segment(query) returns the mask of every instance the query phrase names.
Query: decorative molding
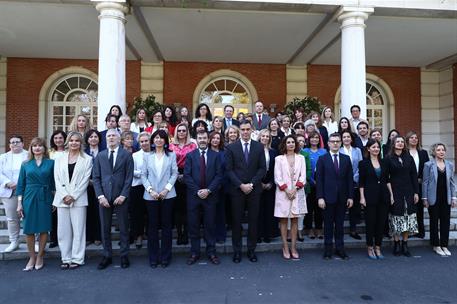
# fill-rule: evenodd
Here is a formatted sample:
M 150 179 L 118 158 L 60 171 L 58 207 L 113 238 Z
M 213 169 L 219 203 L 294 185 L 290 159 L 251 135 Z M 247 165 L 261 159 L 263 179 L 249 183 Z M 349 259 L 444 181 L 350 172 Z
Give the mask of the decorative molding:
M 156 101 L 163 104 L 164 79 L 163 62 L 157 63 L 153 63 L 141 62 L 141 97 L 145 98 L 149 95 L 153 95 L 156 97 Z

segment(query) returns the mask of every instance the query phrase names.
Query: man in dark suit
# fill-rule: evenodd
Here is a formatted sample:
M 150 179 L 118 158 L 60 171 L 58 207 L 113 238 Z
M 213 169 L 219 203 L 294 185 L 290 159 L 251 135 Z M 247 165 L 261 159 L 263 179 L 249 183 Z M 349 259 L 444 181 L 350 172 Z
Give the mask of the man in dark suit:
M 331 259 L 333 247 L 333 235 L 335 230 L 335 240 L 336 254 L 343 259 L 349 259 L 344 250 L 344 218 L 346 207 L 351 208 L 353 203 L 353 172 L 350 157 L 338 152 L 341 145 L 341 136 L 338 132 L 330 135 L 328 143 L 330 151 L 319 157 L 316 167 L 316 193 L 319 207 L 324 209 L 324 244 L 325 246 L 324 259 Z
M 191 254 L 187 262 L 188 265 L 193 265 L 200 257 L 200 208 L 203 212 L 204 234 L 206 245 L 206 253 L 209 260 L 216 265 L 220 263 L 219 259 L 216 254 L 215 246 L 216 242 L 216 235 L 215 230 L 216 224 L 215 220 L 216 214 L 217 194 L 221 184 L 223 175 L 219 153 L 208 148 L 208 135 L 205 131 L 197 133 L 197 139 L 198 149 L 196 149 L 186 155 L 184 174 L 184 178 L 187 188 L 187 204 L 188 232 L 191 243 Z
M 362 154 L 363 154 L 365 146 L 368 141 L 369 137 L 369 126 L 367 122 L 365 121 L 360 121 L 357 126 L 357 131 L 358 135 L 355 140 L 355 146 L 359 148 L 362 152 Z
M 100 151 L 105 150 L 106 150 L 107 146 L 106 135 L 108 130 L 111 129 L 116 129 L 117 131 L 118 125 L 118 116 L 117 116 L 113 114 L 108 114 L 105 119 L 105 121 L 107 129 L 100 132 L 101 137 L 100 141 L 101 140 L 99 147 L 100 147 Z
M 128 216 L 128 209 L 127 198 L 129 194 L 132 182 L 134 165 L 132 155 L 128 152 L 119 146 L 120 140 L 120 135 L 116 129 L 108 129 L 106 133 L 106 138 L 108 149 L 103 151 L 99 152 L 94 162 L 92 175 L 95 192 L 99 202 L 100 218 L 102 229 L 102 238 L 104 250 L 104 256 L 101 262 L 98 266 L 98 269 L 104 269 L 112 263 L 111 227 L 112 221 L 112 215 L 115 211 L 119 222 L 120 234 L 120 243 L 121 267 L 126 269 L 130 265 L 128 257 L 129 245 Z
M 235 126 L 239 127 L 239 121 L 233 118 L 234 111 L 234 107 L 230 105 L 226 105 L 224 108 L 223 130 L 225 132 L 226 129 L 231 126 Z
M 267 128 L 270 120 L 270 116 L 269 115 L 264 113 L 264 106 L 262 102 L 258 100 L 255 104 L 255 112 L 253 116 L 253 124 L 256 130 L 260 130 L 265 129 Z
M 241 139 L 227 146 L 226 151 L 226 170 L 232 185 L 232 243 L 234 252 L 233 261 L 238 264 L 241 260 L 242 239 L 241 232 L 241 224 L 246 204 L 248 211 L 248 240 L 247 244 L 248 250 L 248 257 L 251 262 L 257 262 L 257 257 L 255 253 L 257 235 L 260 197 L 262 190 L 261 181 L 266 172 L 266 164 L 264 148 L 261 143 L 251 140 L 252 125 L 250 121 L 246 120 L 240 123 Z

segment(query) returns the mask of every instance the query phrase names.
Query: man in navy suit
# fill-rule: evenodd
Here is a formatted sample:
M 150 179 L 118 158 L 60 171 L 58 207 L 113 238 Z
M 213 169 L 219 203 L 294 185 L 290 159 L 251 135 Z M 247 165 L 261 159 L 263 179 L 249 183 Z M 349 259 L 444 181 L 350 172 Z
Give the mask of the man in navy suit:
M 264 113 L 264 106 L 262 102 L 258 100 L 255 104 L 255 112 L 253 116 L 253 125 L 257 131 L 267 128 L 270 120 L 270 116 L 269 115 Z
M 217 193 L 220 187 L 223 175 L 219 153 L 208 148 L 208 135 L 205 131 L 197 133 L 197 139 L 198 149 L 196 149 L 186 155 L 184 174 L 184 179 L 187 186 L 187 204 L 188 232 L 191 243 L 191 254 L 187 261 L 188 266 L 194 264 L 200 257 L 200 208 L 203 212 L 204 234 L 206 245 L 206 253 L 209 260 L 216 265 L 220 263 L 219 259 L 216 254 L 215 246 L 216 242 L 216 235 L 215 230 L 216 226 L 215 219 L 216 215 Z
M 223 130 L 225 132 L 226 129 L 231 126 L 235 126 L 239 127 L 239 121 L 233 118 L 234 111 L 234 107 L 231 105 L 226 105 L 224 108 Z
M 134 165 L 132 155 L 128 152 L 120 147 L 120 135 L 116 129 L 108 129 L 106 133 L 106 140 L 108 147 L 106 150 L 99 152 L 94 161 L 92 175 L 95 192 L 99 202 L 100 218 L 102 229 L 102 238 L 104 250 L 104 258 L 98 266 L 100 270 L 104 269 L 112 263 L 111 225 L 113 212 L 115 212 L 119 221 L 120 235 L 120 242 L 121 268 L 127 268 L 130 264 L 128 259 L 129 243 L 128 218 L 128 207 L 127 200 L 130 190 L 133 178 Z
M 328 142 L 330 151 L 319 157 L 316 167 L 316 193 L 319 207 L 324 209 L 324 242 L 325 248 L 324 255 L 324 259 L 331 259 L 333 247 L 333 235 L 335 230 L 335 239 L 336 255 L 345 260 L 349 258 L 344 250 L 344 218 L 346 207 L 351 208 L 353 203 L 353 172 L 350 157 L 339 152 L 341 144 L 341 136 L 338 132 L 330 135 Z
M 241 233 L 241 223 L 246 206 L 248 210 L 248 240 L 247 244 L 248 250 L 247 254 L 250 262 L 257 262 L 257 257 L 255 254 L 255 250 L 257 242 L 257 237 L 260 197 L 262 190 L 261 182 L 266 172 L 266 164 L 264 148 L 261 143 L 251 140 L 252 125 L 250 121 L 246 120 L 240 123 L 241 139 L 227 146 L 226 151 L 226 170 L 232 185 L 232 242 L 234 253 L 232 262 L 239 263 L 241 260 L 242 238 Z

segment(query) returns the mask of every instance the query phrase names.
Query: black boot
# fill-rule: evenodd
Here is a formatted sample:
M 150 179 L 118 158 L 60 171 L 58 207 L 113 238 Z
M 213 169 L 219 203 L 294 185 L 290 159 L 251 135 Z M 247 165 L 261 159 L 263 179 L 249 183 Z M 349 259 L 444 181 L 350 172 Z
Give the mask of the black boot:
M 402 241 L 402 251 L 403 255 L 407 257 L 411 257 L 411 253 L 410 253 L 408 248 L 407 241 Z
M 394 245 L 393 254 L 395 256 L 400 256 L 401 254 L 400 241 L 394 241 Z

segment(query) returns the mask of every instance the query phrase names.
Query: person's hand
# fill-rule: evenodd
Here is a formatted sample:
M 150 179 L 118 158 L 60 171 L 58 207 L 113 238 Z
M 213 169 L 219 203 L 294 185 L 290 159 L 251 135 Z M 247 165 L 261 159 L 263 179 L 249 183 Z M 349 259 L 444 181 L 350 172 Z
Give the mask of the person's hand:
M 268 186 L 270 184 L 266 184 L 262 183 L 261 184 L 263 190 L 268 190 L 269 189 Z
M 429 208 L 429 203 L 427 199 L 424 199 L 423 201 L 423 205 L 425 208 Z
M 10 182 L 6 184 L 5 187 L 9 189 L 14 190 L 16 189 L 16 183 L 14 182 Z
M 366 206 L 366 202 L 365 198 L 360 198 L 360 203 L 362 207 L 363 205 L 364 209 Z
M 20 219 L 23 219 L 24 217 L 22 202 L 18 202 L 17 213 Z
M 121 195 L 121 196 L 118 197 L 114 200 L 113 205 L 122 205 L 124 203 L 125 199 L 125 197 Z
M 165 198 L 167 195 L 169 191 L 166 189 L 165 189 L 161 191 L 158 195 L 159 200 L 161 200 L 165 199 Z
M 63 203 L 67 205 L 70 205 L 75 201 L 73 197 L 69 195 L 66 195 L 63 199 Z
M 457 200 L 456 199 L 452 199 L 451 206 L 451 208 L 455 208 L 457 205 Z
M 290 200 L 294 200 L 296 195 L 296 189 L 287 189 L 285 190 L 286 194 Z
M 197 196 L 198 195 L 200 199 L 206 199 L 209 195 L 209 190 L 207 189 L 201 189 L 197 192 Z
M 394 198 L 395 197 L 391 196 L 390 201 L 391 201 L 391 205 L 393 205 L 395 201 L 394 202 Z
M 347 207 L 350 208 L 353 206 L 353 199 L 348 199 L 347 202 Z
M 419 195 L 418 194 L 414 194 L 414 204 L 417 204 L 419 201 Z
M 326 205 L 325 200 L 323 198 L 319 198 L 321 199 L 318 199 L 318 204 L 319 208 L 324 209 L 325 209 Z
M 100 200 L 99 201 L 100 205 L 101 205 L 106 208 L 110 208 L 110 206 L 108 200 L 107 201 L 106 197 L 102 197 L 98 199 Z
M 241 184 L 240 187 L 241 191 L 245 194 L 247 195 L 248 194 L 253 190 L 253 186 L 250 184 Z

